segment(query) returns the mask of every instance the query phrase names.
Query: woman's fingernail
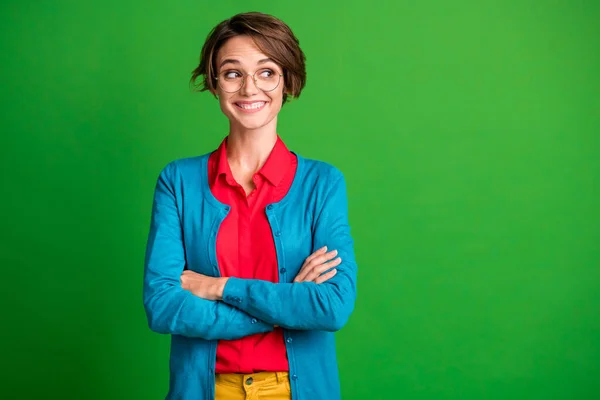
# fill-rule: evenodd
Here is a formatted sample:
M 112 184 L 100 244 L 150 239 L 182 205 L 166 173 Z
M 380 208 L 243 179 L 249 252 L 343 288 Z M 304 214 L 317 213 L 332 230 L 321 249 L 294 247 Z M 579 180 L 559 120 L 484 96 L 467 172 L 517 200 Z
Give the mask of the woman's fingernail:
M 327 246 L 324 246 L 324 248 L 323 246 L 321 250 L 323 251 L 327 251 Z

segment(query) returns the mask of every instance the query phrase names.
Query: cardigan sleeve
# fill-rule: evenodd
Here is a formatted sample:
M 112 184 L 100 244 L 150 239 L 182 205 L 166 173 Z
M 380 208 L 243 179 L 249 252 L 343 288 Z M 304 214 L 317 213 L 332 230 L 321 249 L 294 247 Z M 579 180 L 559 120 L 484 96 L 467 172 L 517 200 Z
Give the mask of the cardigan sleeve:
M 313 236 L 314 250 L 326 245 L 331 249 L 336 249 L 343 262 L 337 266 L 337 274 L 325 283 L 317 284 L 312 282 L 292 283 L 276 283 L 260 280 L 229 278 L 223 293 L 223 301 L 263 321 L 289 329 L 337 331 L 345 325 L 353 311 L 356 295 L 356 285 L 357 269 L 348 220 L 348 210 L 345 177 L 335 168 L 333 177 L 329 179 L 330 187 L 316 220 Z
M 230 340 L 273 330 L 273 326 L 265 323 L 239 309 L 221 302 L 207 300 L 196 296 L 181 287 L 180 278 L 186 264 L 181 221 L 176 199 L 176 166 L 171 162 L 160 172 L 155 189 L 151 219 L 151 223 L 145 259 L 143 286 L 143 302 L 150 329 L 158 333 L 182 335 L 189 337 L 198 337 L 209 340 L 225 339 Z

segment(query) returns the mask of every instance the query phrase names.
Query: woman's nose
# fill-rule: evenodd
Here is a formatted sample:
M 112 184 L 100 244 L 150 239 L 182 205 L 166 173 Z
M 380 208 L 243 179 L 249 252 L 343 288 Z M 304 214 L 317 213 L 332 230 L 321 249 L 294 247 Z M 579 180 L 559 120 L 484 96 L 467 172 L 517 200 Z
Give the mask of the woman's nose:
M 240 91 L 242 95 L 248 95 L 246 96 L 252 95 L 258 93 L 259 90 L 256 85 L 253 75 L 249 74 L 247 74 L 244 78 L 244 79 L 241 90 Z

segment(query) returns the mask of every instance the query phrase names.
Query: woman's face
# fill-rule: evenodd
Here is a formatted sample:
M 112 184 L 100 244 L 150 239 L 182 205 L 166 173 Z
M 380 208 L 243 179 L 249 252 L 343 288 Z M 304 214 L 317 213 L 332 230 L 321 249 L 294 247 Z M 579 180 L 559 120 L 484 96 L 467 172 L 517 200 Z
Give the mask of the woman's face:
M 260 73 L 263 78 L 282 74 L 282 69 L 258 49 L 250 37 L 246 36 L 237 36 L 228 40 L 220 49 L 217 55 L 217 75 L 222 82 L 225 73 L 228 79 L 237 79 L 241 76 L 245 76 L 243 84 L 238 92 L 230 93 L 222 89 L 218 81 L 216 92 L 219 98 L 221 110 L 228 118 L 233 129 L 255 130 L 271 125 L 276 126 L 278 114 L 282 105 L 284 89 L 284 78 L 280 77 L 279 85 L 273 91 L 263 91 L 256 86 L 254 80 L 247 74 L 256 74 L 256 78 Z

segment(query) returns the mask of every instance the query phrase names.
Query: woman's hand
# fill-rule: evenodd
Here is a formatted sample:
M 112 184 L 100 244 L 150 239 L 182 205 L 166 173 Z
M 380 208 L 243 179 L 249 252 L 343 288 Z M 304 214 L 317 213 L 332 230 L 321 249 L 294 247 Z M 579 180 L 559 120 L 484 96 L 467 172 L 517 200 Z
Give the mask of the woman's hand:
M 334 268 L 341 263 L 341 258 L 337 256 L 337 250 L 327 252 L 326 246 L 312 253 L 305 261 L 302 267 L 293 282 L 295 283 L 306 282 L 313 282 L 319 284 L 331 279 L 338 271 Z M 209 300 L 222 300 L 223 293 L 228 277 L 211 277 L 188 270 L 184 270 L 180 278 L 182 288 L 191 292 L 197 296 Z M 323 273 L 332 268 L 332 270 L 324 274 Z
M 295 283 L 306 282 L 313 282 L 319 284 L 331 279 L 337 273 L 337 269 L 334 268 L 342 262 L 340 257 L 335 258 L 337 255 L 337 250 L 333 250 L 327 253 L 327 246 L 324 247 L 316 251 L 307 258 L 293 282 Z M 332 268 L 332 270 L 324 274 L 323 273 Z
M 227 277 L 211 277 L 188 270 L 184 270 L 180 278 L 182 288 L 191 292 L 198 297 L 209 300 L 222 300 L 222 297 L 225 285 L 228 279 Z

